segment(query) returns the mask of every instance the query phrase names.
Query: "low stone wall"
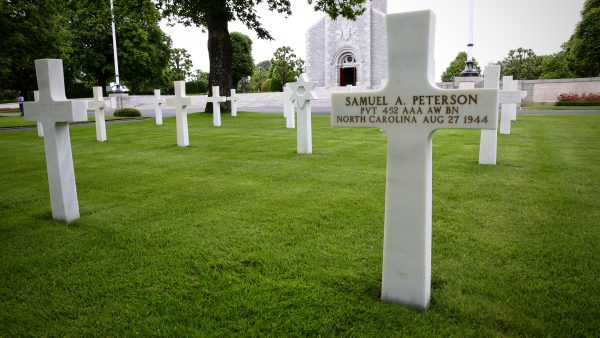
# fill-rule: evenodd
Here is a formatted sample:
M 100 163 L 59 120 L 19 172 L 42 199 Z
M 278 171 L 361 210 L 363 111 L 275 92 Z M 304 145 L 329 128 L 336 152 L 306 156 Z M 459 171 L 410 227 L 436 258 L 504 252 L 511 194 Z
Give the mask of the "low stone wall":
M 600 93 L 600 78 L 578 78 L 576 79 L 534 80 L 529 80 L 519 81 L 519 90 L 527 91 L 527 96 L 523 99 L 522 103 L 553 103 L 558 95 L 562 93 L 575 93 L 579 94 L 590 93 Z M 238 108 L 243 110 L 245 108 L 282 107 L 282 92 L 271 92 L 267 93 L 242 93 L 238 94 Z M 331 107 L 331 93 L 347 92 L 349 89 L 345 87 L 334 87 L 328 88 L 322 87 L 318 87 L 315 91 L 319 99 L 313 102 L 314 107 Z M 149 109 L 153 107 L 154 96 L 149 95 L 141 95 L 137 96 L 130 96 L 126 106 L 141 109 Z M 207 100 L 207 95 L 193 95 L 191 104 L 204 110 Z M 456 84 L 452 82 L 437 83 L 438 88 L 449 89 L 456 88 Z M 377 89 L 370 89 L 353 87 L 353 91 L 368 91 Z M 111 106 L 113 107 L 117 104 L 111 101 Z M 165 95 L 165 99 L 171 96 Z M 481 87 L 481 83 L 476 87 Z
M 526 80 L 520 81 L 519 89 L 527 91 L 527 97 L 522 101 L 526 103 L 555 103 L 557 96 L 563 93 L 574 93 L 579 94 L 596 93 L 600 93 L 600 77 L 594 78 L 557 79 L 541 80 Z
M 531 104 L 553 103 L 556 102 L 556 98 L 559 94 L 566 93 L 586 94 L 589 93 L 600 93 L 600 76 L 593 78 L 554 79 L 540 80 L 522 80 L 518 81 L 518 89 L 527 92 L 527 96 L 522 101 L 522 103 Z M 448 89 L 457 88 L 454 82 L 437 83 L 437 87 Z M 502 81 L 500 81 L 500 88 L 502 88 Z

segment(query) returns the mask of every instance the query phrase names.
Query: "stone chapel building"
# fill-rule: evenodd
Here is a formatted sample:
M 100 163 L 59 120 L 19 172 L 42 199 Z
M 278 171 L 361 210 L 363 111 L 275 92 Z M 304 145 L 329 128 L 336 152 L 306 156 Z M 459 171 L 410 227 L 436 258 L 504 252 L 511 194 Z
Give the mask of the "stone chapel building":
M 367 88 L 380 88 L 381 80 L 387 78 L 387 40 L 385 16 L 387 12 L 387 0 L 373 0 L 366 3 L 366 11 L 354 22 L 341 17 L 334 21 L 325 16 L 309 29 L 306 34 L 306 72 L 309 80 L 316 82 L 317 86 L 330 87 L 345 86 L 349 84 Z

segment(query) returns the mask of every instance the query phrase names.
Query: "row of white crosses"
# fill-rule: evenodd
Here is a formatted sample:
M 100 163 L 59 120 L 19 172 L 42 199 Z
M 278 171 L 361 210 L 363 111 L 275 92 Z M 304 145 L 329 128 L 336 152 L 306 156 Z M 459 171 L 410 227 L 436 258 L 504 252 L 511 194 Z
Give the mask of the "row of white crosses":
M 187 109 L 192 103 L 192 99 L 186 95 L 185 85 L 185 81 L 175 81 L 174 84 L 175 93 L 174 97 L 167 99 L 166 102 L 160 97 L 160 90 L 155 90 L 155 97 L 154 102 L 155 108 L 156 122 L 157 126 L 162 124 L 162 107 L 163 103 L 169 106 L 174 106 L 176 110 L 177 140 L 177 145 L 181 147 L 187 147 L 189 144 L 189 137 L 187 115 Z M 213 96 L 209 97 L 207 101 L 213 103 L 213 126 L 220 127 L 221 125 L 220 103 L 229 100 L 232 104 L 232 116 L 237 116 L 237 105 L 238 97 L 235 90 L 232 88 L 230 97 L 223 97 L 219 96 L 219 86 L 212 86 Z
M 489 88 L 469 90 L 442 90 L 432 85 L 434 15 L 431 11 L 387 15 L 387 31 L 396 33 L 396 39 L 388 41 L 389 81 L 381 91 L 332 94 L 332 126 L 382 128 L 388 135 L 387 171 L 382 290 L 382 299 L 418 309 L 425 309 L 429 306 L 431 273 L 432 136 L 435 130 L 443 128 L 497 129 L 498 90 Z M 36 69 L 40 91 L 40 101 L 25 105 L 26 119 L 43 123 L 53 214 L 54 218 L 70 221 L 79 217 L 78 207 L 69 135 L 68 122 L 87 120 L 86 103 L 82 101 L 69 101 L 65 99 L 62 75 L 62 62 L 58 60 L 36 60 Z M 317 98 L 313 91 L 315 83 L 308 81 L 303 73 L 296 83 L 290 84 L 292 98 L 298 111 L 298 153 L 310 154 L 312 150 L 311 123 L 311 100 Z M 177 107 L 178 129 L 178 144 L 187 144 L 187 126 L 186 109 L 192 102 L 185 95 L 185 86 L 182 82 L 175 85 L 175 97 L 171 103 Z M 221 99 L 213 98 L 216 108 Z M 218 88 L 212 90 L 218 97 Z
M 156 89 L 154 92 L 154 107 L 155 111 L 156 125 L 163 125 L 162 114 L 162 107 L 166 102 L 160 93 L 160 89 Z M 235 89 L 231 89 L 231 96 L 227 97 L 227 100 L 231 101 L 231 115 L 236 118 L 237 114 L 237 108 L 238 96 Z M 217 93 L 216 97 L 209 98 L 209 102 L 214 102 L 215 100 L 218 102 L 223 102 L 222 97 L 218 97 L 218 86 L 213 86 L 213 93 Z M 180 87 L 179 92 L 181 96 L 185 96 L 185 90 L 182 91 L 181 84 L 176 82 L 184 82 L 183 86 L 185 86 L 185 81 L 176 81 L 175 87 Z M 218 117 L 214 117 L 213 124 L 216 126 L 220 126 L 220 107 L 218 110 Z M 177 101 L 175 101 L 168 101 L 173 103 Z M 175 96 L 179 95 L 176 92 Z
M 106 132 L 105 117 L 105 112 L 106 104 L 103 98 L 102 93 L 102 87 L 93 87 L 93 96 L 94 98 L 90 101 L 88 101 L 88 106 L 94 109 L 95 114 L 95 118 L 97 141 L 102 142 L 107 140 Z M 40 138 L 44 136 L 43 126 L 41 122 L 37 122 L 37 127 L 38 135 Z M 34 91 L 34 102 L 39 102 L 39 91 Z
M 502 104 L 501 113 L 500 130 L 500 134 L 511 134 L 511 121 L 516 121 L 516 117 L 517 103 L 520 103 L 521 99 L 526 97 L 527 91 L 518 91 L 518 82 L 514 80 L 512 76 L 503 76 L 503 90 L 500 95 L 500 100 Z M 511 97 L 503 97 L 503 93 L 505 93 Z
M 102 87 L 93 87 L 94 99 L 90 101 L 82 100 L 67 100 L 65 93 L 62 59 L 41 59 L 35 61 L 37 81 L 39 90 L 34 92 L 35 102 L 24 102 L 25 119 L 29 121 L 36 121 L 38 125 L 38 134 L 44 137 L 45 150 L 52 214 L 54 219 L 70 222 L 80 218 L 70 138 L 69 123 L 87 121 L 87 106 L 93 107 L 95 112 L 97 141 L 106 142 L 106 132 L 104 110 L 106 105 L 102 96 Z M 172 103 L 177 109 L 178 145 L 186 147 L 189 143 L 187 132 L 187 106 L 191 105 L 191 98 L 185 96 L 185 81 L 176 81 L 175 86 L 175 97 Z M 160 92 L 154 92 L 157 97 L 156 106 L 161 107 Z M 162 124 L 162 115 L 157 113 L 157 124 Z M 237 99 L 233 91 L 233 102 Z M 212 89 L 218 94 L 218 87 Z
M 502 107 L 501 114 L 501 121 L 500 134 L 510 134 L 510 121 L 516 119 L 516 104 L 521 102 L 521 99 L 526 96 L 526 92 L 517 90 L 517 82 L 512 79 L 512 76 L 503 76 L 503 88 L 499 93 L 498 100 Z M 497 163 L 497 128 L 498 122 L 496 119 L 496 128 L 493 130 L 481 130 L 480 143 L 479 164 L 494 165 Z M 500 65 L 489 65 L 485 67 L 484 78 L 484 88 L 499 89 Z

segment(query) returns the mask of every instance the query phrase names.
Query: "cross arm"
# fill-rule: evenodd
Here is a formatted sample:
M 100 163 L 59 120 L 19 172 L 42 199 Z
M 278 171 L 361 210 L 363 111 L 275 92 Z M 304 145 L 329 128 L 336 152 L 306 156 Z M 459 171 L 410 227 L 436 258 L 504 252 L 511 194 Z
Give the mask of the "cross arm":
M 180 97 L 168 98 L 166 99 L 165 104 L 168 106 L 177 106 L 179 105 L 187 107 L 192 105 L 192 101 L 191 97 L 183 96 L 185 97 Z
M 516 103 L 520 103 L 522 99 L 526 97 L 527 92 L 525 91 L 500 91 L 499 94 L 499 103 L 504 104 Z
M 449 128 L 496 129 L 498 98 L 498 89 L 457 90 L 444 90 L 429 86 L 414 86 L 410 88 L 400 85 L 396 87 L 388 85 L 384 90 L 377 92 L 336 93 L 332 95 L 332 125 L 350 127 L 371 127 L 384 129 L 395 128 L 415 128 L 433 131 L 437 129 Z
M 64 101 L 58 101 L 49 103 L 31 102 L 25 102 L 24 109 L 26 121 L 37 121 L 41 122 L 45 121 L 52 122 L 76 122 L 87 121 L 87 102 L 84 100 L 68 100 Z

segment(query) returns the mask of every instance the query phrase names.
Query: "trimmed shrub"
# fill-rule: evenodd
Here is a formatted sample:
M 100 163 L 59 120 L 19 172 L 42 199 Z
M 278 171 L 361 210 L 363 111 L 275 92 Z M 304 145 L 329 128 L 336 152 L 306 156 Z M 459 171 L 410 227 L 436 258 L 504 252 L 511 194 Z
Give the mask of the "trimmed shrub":
M 261 86 L 261 92 L 270 92 L 271 84 L 271 79 L 268 79 L 264 81 Z
M 16 102 L 16 99 L 19 95 L 19 91 L 15 90 L 4 89 L 0 90 L 0 100 L 6 101 L 9 102 Z
M 122 108 L 114 111 L 114 116 L 125 117 L 140 117 L 141 115 L 140 111 L 138 109 L 132 108 Z
M 279 78 L 273 78 L 272 80 L 271 78 L 270 91 L 275 92 L 279 92 L 283 91 L 283 84 Z
M 208 89 L 208 84 L 206 81 L 202 80 L 192 80 L 194 81 L 190 81 L 186 82 L 186 93 L 195 94 L 202 94 L 207 93 Z
M 600 106 L 600 102 L 586 101 L 560 101 L 555 103 L 556 106 Z
M 573 93 L 563 93 L 558 96 L 556 104 L 558 106 L 600 106 L 600 94 L 583 94 L 581 95 Z

